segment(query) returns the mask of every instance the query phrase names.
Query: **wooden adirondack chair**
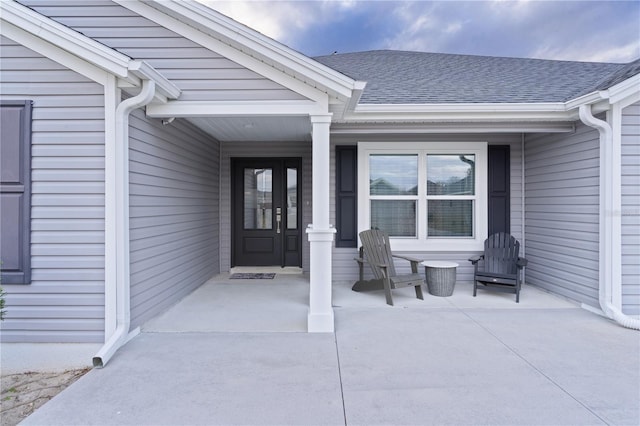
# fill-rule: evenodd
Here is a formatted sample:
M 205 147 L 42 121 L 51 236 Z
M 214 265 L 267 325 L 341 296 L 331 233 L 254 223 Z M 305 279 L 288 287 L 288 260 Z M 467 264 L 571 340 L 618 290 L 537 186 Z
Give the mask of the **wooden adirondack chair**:
M 422 286 L 424 279 L 418 272 L 418 264 L 421 260 L 399 255 L 392 254 L 390 247 L 389 238 L 387 234 L 379 230 L 369 230 L 359 233 L 362 245 L 359 251 L 360 257 L 355 259 L 359 265 L 359 279 L 351 289 L 356 292 L 379 290 L 384 289 L 386 297 L 387 304 L 393 305 L 391 289 L 414 286 L 417 299 L 423 299 Z M 393 259 L 395 257 L 410 261 L 412 274 L 397 275 Z M 364 280 L 364 273 L 363 268 L 365 263 L 370 265 L 375 278 L 371 280 Z
M 483 288 L 503 292 L 516 293 L 516 303 L 519 303 L 519 297 L 521 285 L 520 272 L 527 264 L 527 260 L 523 258 L 519 257 L 519 252 L 520 244 L 515 238 L 506 233 L 501 232 L 492 235 L 484 242 L 484 254 L 479 256 L 474 256 L 468 260 L 474 265 L 474 288 L 473 295 L 475 298 L 479 284 L 483 284 Z

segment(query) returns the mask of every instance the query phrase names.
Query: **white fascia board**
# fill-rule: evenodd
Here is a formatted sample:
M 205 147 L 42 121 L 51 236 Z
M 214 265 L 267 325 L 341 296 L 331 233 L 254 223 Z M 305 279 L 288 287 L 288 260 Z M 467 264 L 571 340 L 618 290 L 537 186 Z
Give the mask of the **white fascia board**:
M 580 105 L 585 105 L 589 104 L 593 105 L 603 103 L 604 101 L 603 93 L 598 91 L 592 92 L 574 99 L 570 100 L 565 103 L 566 109 L 569 110 L 578 109 Z
M 194 1 L 176 0 L 154 1 L 144 0 L 144 2 L 155 8 L 176 13 L 190 20 L 189 24 L 202 31 L 217 38 L 223 39 L 229 44 L 242 51 L 250 50 L 252 54 L 274 67 L 290 73 L 297 78 L 311 84 L 324 91 L 333 92 L 339 97 L 347 98 L 351 97 L 351 91 L 356 87 L 356 82 L 348 77 L 246 26 L 200 3 Z
M 69 28 L 26 7 L 16 2 L 2 0 L 0 6 L 2 20 L 38 37 L 57 47 L 74 55 L 108 72 L 121 78 L 126 78 L 128 73 L 128 65 L 130 58 Z
M 6 21 L 0 18 L 0 34 L 41 55 L 101 85 L 106 85 L 110 73 L 59 47 L 50 43 L 44 39 Z M 1 5 L 3 0 L 0 0 Z
M 358 105 L 353 113 L 345 115 L 345 121 L 350 122 L 378 122 L 393 121 L 416 122 L 447 122 L 518 121 L 571 121 L 577 119 L 577 113 L 573 111 L 568 111 L 564 103 L 483 103 L 451 103 L 449 104 L 366 104 Z
M 526 133 L 533 132 L 556 133 L 567 133 L 576 131 L 574 122 L 514 122 L 454 123 L 427 123 L 423 124 L 409 123 L 378 124 L 362 123 L 348 123 L 334 122 L 331 127 L 331 135 L 401 135 L 461 133 L 467 134 L 474 133 Z
M 640 94 L 640 74 L 637 74 L 606 90 L 604 94 L 609 100 L 612 104 L 617 103 L 627 98 L 637 96 Z
M 154 68 L 144 61 L 136 60 L 132 60 L 128 67 L 131 72 L 138 77 L 154 81 L 156 85 L 156 91 L 166 98 L 172 99 L 176 99 L 181 95 L 181 90 Z
M 352 113 L 357 107 L 366 85 L 366 82 L 356 81 L 354 88 L 353 93 L 346 106 L 343 115 L 347 112 Z
M 326 109 L 314 101 L 169 101 L 164 104 L 151 104 L 146 107 L 147 116 L 156 118 L 173 117 L 222 117 L 245 116 L 304 116 L 322 114 L 326 114 Z
M 316 82 L 309 75 L 309 81 L 297 78 L 294 70 L 287 67 L 288 63 L 280 52 L 268 48 L 256 40 L 249 40 L 246 34 L 254 31 L 235 23 L 245 31 L 240 32 L 221 19 L 222 15 L 204 6 L 193 2 L 171 1 L 166 2 L 114 0 L 118 4 L 179 34 L 186 38 L 227 58 L 307 98 L 323 102 L 327 95 L 345 100 L 350 97 L 353 81 L 344 76 L 342 77 L 350 81 L 350 86 L 339 85 L 333 80 L 322 81 L 318 73 Z M 255 50 L 262 47 L 262 54 Z M 280 68 L 276 67 L 280 63 Z

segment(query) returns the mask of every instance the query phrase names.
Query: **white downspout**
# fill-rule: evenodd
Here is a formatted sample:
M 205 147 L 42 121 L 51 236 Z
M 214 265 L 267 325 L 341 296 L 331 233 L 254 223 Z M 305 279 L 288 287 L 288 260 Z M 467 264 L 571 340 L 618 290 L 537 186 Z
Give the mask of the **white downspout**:
M 521 201 L 521 238 L 522 242 L 521 246 L 522 252 L 522 257 L 526 257 L 526 223 L 525 225 L 526 217 L 526 203 L 525 192 L 526 188 L 525 175 L 525 164 L 526 166 L 525 157 L 525 134 L 521 133 Z M 523 276 L 523 282 L 527 282 L 525 280 L 526 268 L 523 268 L 522 272 Z
M 613 162 L 613 132 L 610 124 L 593 116 L 590 105 L 580 105 L 579 110 L 579 117 L 584 124 L 598 130 L 600 135 L 600 262 L 600 269 L 599 302 L 602 309 L 606 316 L 627 328 L 640 330 L 640 320 L 627 316 L 611 303 L 611 294 L 612 280 L 621 278 L 618 276 L 614 277 L 612 273 L 613 251 L 613 245 L 621 242 L 614 234 L 615 207 L 614 205 L 612 175 L 615 171 L 612 166 Z
M 115 140 L 116 150 L 115 154 L 117 167 L 116 174 L 116 246 L 117 250 L 116 261 L 116 328 L 113 334 L 93 358 L 93 366 L 100 368 L 104 366 L 118 349 L 129 340 L 130 316 L 129 246 L 129 169 L 128 165 L 129 135 L 129 114 L 134 110 L 148 104 L 154 98 L 156 86 L 153 80 L 143 80 L 142 87 L 140 93 L 134 97 L 124 100 L 117 106 L 115 114 L 116 118 Z

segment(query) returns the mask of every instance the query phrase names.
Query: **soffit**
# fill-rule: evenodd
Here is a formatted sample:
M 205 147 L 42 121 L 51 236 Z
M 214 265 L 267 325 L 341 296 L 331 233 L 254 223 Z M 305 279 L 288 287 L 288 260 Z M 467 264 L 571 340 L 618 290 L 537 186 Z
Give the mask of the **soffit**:
M 223 142 L 252 141 L 264 142 L 305 141 L 311 141 L 311 126 L 309 118 L 304 116 L 294 117 L 283 116 L 275 117 L 265 117 L 249 116 L 247 117 L 203 117 L 185 118 L 190 122 L 216 139 Z

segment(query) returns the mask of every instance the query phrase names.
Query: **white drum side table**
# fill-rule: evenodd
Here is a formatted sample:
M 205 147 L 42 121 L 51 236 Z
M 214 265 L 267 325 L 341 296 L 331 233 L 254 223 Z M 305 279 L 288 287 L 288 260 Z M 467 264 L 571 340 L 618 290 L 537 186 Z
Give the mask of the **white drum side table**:
M 459 265 L 455 262 L 441 261 L 423 261 L 422 264 L 425 268 L 425 273 L 428 290 L 431 295 L 442 297 L 447 297 L 452 295 L 454 290 L 456 279 L 456 269 Z

